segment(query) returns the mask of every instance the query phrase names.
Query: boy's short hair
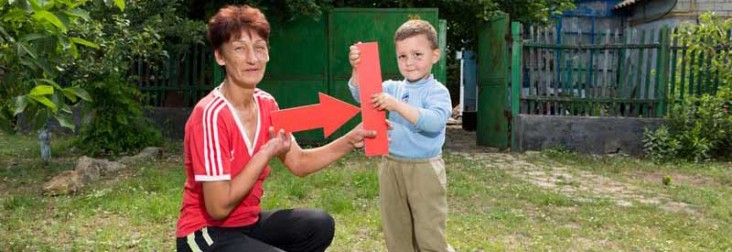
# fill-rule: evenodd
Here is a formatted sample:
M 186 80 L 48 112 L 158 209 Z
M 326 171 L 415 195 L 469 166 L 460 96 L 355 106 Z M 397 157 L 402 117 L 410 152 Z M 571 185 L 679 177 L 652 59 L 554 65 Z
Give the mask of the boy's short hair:
M 431 49 L 438 49 L 437 33 L 434 27 L 428 22 L 423 20 L 417 19 L 413 19 L 406 22 L 399 27 L 395 33 L 394 38 L 395 42 L 401 41 L 405 39 L 423 34 L 426 36 L 431 45 Z
M 264 14 L 259 9 L 245 5 L 229 5 L 222 8 L 209 20 L 208 27 L 208 39 L 213 49 L 220 49 L 221 45 L 233 39 L 237 40 L 240 38 L 242 30 L 253 31 L 267 41 L 270 33 L 270 26 Z

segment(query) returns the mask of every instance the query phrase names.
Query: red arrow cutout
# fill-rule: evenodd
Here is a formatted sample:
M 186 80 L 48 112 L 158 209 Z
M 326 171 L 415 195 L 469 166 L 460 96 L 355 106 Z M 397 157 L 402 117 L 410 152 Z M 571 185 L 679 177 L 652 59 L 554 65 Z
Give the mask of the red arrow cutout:
M 325 137 L 328 137 L 359 112 L 359 108 L 350 104 L 319 92 L 319 104 L 309 105 L 275 111 L 271 113 L 272 124 L 276 132 L 283 128 L 287 132 L 296 132 L 315 129 L 319 128 L 323 128 Z

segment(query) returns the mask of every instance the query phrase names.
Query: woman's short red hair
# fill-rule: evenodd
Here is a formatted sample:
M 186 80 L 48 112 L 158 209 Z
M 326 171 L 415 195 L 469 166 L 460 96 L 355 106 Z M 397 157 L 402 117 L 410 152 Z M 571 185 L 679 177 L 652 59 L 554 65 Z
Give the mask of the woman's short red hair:
M 217 50 L 225 43 L 233 39 L 235 40 L 239 39 L 243 30 L 253 31 L 267 41 L 270 33 L 270 26 L 264 14 L 259 9 L 245 5 L 229 5 L 222 8 L 209 20 L 208 27 L 208 38 L 212 47 Z

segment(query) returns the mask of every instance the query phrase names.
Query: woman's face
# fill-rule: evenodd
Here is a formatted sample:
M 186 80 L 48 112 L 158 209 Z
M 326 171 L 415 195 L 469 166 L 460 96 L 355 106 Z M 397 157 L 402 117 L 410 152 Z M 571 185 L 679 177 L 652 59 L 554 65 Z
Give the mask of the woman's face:
M 215 55 L 217 63 L 225 67 L 227 80 L 233 84 L 240 86 L 253 88 L 261 81 L 264 75 L 267 63 L 269 59 L 267 41 L 253 31 L 247 30 L 242 30 L 239 39 L 233 39 L 223 44 L 220 49 L 215 51 Z

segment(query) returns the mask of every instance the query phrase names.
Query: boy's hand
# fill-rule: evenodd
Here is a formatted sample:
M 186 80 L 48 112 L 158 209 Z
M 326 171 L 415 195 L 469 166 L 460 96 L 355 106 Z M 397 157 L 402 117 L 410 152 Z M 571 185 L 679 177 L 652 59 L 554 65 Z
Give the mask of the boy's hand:
M 359 42 L 355 44 L 350 46 L 349 49 L 349 61 L 352 67 L 355 69 L 360 61 L 360 51 L 356 45 L 361 43 Z
M 268 142 L 263 146 L 262 146 L 261 150 L 273 157 L 279 156 L 286 153 L 290 150 L 292 138 L 281 129 L 280 131 L 275 134 L 274 127 L 269 127 L 269 132 L 270 138 Z
M 379 94 L 374 94 L 371 99 L 371 102 L 374 108 L 378 110 L 386 110 L 391 111 L 395 110 L 398 104 L 398 101 L 393 97 L 388 94 L 384 93 L 377 93 Z

